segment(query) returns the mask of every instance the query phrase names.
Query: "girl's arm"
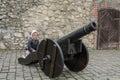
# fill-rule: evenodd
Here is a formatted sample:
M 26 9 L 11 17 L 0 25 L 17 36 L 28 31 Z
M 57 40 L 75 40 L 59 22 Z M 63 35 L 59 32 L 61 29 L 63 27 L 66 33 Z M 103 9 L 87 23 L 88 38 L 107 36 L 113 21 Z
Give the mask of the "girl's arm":
M 31 39 L 29 39 L 28 42 L 28 49 L 31 53 L 32 52 L 31 41 Z

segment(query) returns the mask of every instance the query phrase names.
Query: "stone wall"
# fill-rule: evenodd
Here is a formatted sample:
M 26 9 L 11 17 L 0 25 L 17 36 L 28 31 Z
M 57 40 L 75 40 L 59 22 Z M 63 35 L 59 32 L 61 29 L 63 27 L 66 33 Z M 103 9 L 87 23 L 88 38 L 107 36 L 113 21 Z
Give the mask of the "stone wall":
M 91 0 L 9 0 L 0 0 L 0 49 L 24 49 L 25 45 L 25 43 L 30 33 L 33 29 L 36 29 L 39 33 L 40 36 L 39 37 L 40 40 L 44 38 L 58 39 L 63 36 L 73 31 L 86 24 L 90 22 L 90 18 L 92 7 L 92 5 L 93 1 Z M 88 47 L 94 47 L 94 33 L 91 33 L 91 35 L 84 37 L 84 41 L 86 45 L 87 44 Z

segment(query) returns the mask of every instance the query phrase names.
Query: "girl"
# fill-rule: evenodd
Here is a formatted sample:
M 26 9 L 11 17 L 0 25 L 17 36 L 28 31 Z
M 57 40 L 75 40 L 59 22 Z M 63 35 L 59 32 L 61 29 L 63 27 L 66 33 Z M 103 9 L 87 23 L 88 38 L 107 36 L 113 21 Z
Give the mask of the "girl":
M 23 54 L 23 58 L 24 58 L 31 53 L 36 52 L 38 44 L 39 44 L 38 36 L 38 32 L 35 30 L 34 30 L 31 32 L 31 36 L 28 40 L 27 46 L 26 55 L 24 56 Z

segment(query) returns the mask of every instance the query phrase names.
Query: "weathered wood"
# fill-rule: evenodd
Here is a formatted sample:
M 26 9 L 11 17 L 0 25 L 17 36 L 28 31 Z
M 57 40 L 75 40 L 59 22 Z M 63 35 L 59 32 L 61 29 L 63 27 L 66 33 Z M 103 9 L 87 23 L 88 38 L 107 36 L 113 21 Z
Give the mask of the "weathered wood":
M 64 63 L 64 59 L 62 51 L 58 44 L 54 41 L 50 39 L 44 39 L 44 41 L 43 39 L 38 47 L 38 51 L 37 51 L 39 59 L 38 57 L 39 61 L 39 63 L 41 68 L 46 75 L 52 78 L 59 76 L 62 72 L 63 71 Z M 42 56 L 43 55 L 45 56 Z

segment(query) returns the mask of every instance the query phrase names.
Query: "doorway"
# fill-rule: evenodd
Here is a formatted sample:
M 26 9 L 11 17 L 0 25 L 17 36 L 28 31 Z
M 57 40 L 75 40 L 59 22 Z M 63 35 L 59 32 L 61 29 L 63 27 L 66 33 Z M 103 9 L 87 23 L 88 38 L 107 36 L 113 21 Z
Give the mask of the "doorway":
M 97 38 L 97 49 L 106 49 L 119 48 L 120 42 L 120 11 L 115 9 L 100 9 L 98 12 L 98 28 L 97 35 L 98 33 Z

